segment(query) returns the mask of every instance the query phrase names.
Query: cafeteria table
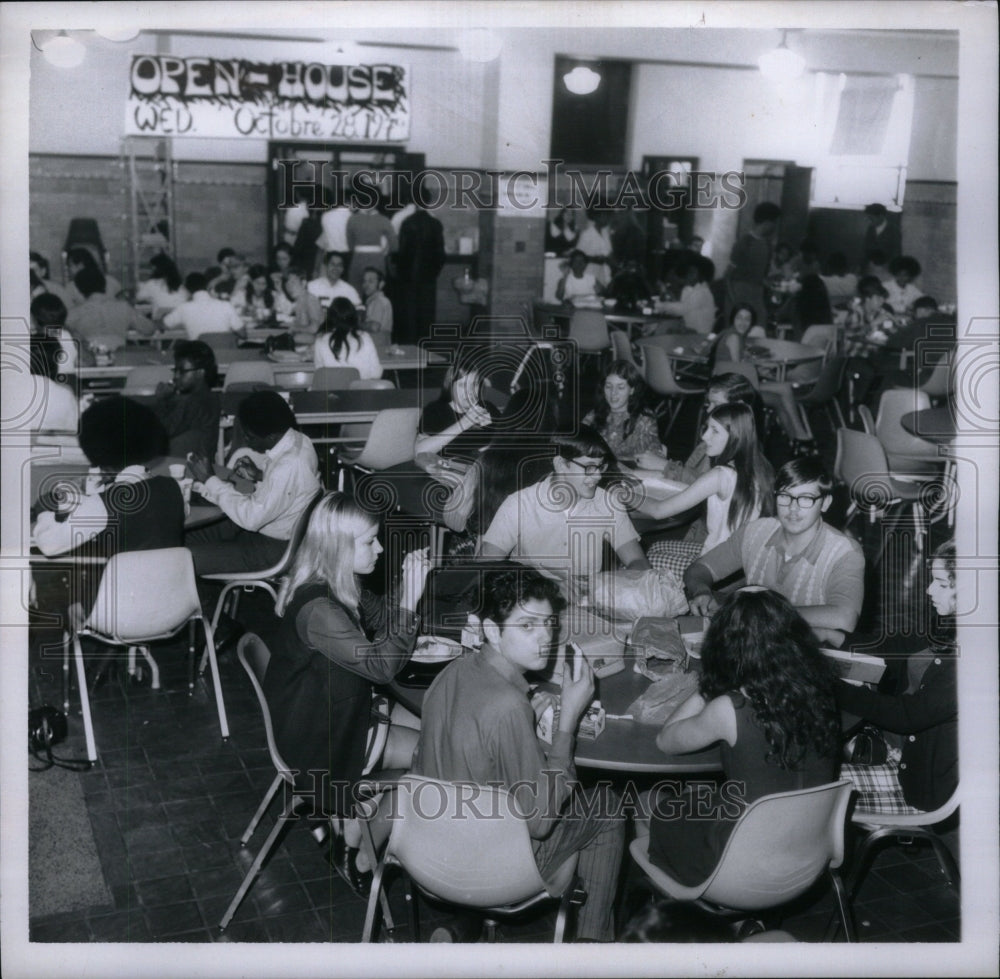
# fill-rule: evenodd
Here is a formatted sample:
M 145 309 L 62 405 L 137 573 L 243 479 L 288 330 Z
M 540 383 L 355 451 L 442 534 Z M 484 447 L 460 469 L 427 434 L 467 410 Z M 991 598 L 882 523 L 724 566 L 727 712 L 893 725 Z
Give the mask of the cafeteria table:
M 370 423 L 380 411 L 391 408 L 420 408 L 438 397 L 438 389 L 408 388 L 404 389 L 351 389 L 331 391 L 298 390 L 290 392 L 290 402 L 299 425 L 317 425 L 355 423 Z M 223 411 L 227 413 L 227 403 L 224 397 Z

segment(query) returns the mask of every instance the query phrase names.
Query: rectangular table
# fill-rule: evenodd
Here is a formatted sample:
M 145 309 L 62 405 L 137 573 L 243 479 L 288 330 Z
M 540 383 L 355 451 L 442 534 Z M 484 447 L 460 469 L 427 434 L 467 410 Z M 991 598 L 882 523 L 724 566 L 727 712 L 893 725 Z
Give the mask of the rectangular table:
M 316 425 L 372 422 L 380 411 L 393 408 L 420 408 L 438 396 L 437 390 L 409 389 L 353 389 L 334 391 L 291 391 L 290 402 L 300 425 Z

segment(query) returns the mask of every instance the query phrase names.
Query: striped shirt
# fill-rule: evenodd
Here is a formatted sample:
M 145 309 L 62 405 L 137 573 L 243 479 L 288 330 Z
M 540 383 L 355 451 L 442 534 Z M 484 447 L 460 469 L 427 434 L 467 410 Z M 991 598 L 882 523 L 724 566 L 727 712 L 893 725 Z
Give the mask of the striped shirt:
M 771 517 L 750 521 L 733 533 L 729 539 L 699 558 L 699 563 L 707 567 L 717 582 L 743 569 L 748 585 L 761 585 L 781 594 L 797 607 L 827 605 L 849 607 L 859 616 L 863 600 L 864 556 L 858 544 L 824 522 L 820 522 L 818 534 L 800 555 L 786 556 L 783 530 L 778 519 Z

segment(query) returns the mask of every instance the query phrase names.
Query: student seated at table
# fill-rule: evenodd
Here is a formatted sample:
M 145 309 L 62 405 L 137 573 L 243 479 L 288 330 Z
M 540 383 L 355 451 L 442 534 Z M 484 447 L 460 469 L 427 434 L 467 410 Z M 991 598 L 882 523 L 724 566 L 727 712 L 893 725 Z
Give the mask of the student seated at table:
M 644 499 L 639 508 L 640 512 L 658 521 L 681 514 L 704 501 L 707 508 L 707 534 L 704 541 L 659 541 L 650 545 L 646 555 L 655 569 L 667 569 L 680 576 L 691 562 L 728 539 L 734 531 L 753 519 L 773 514 L 773 469 L 761 452 L 752 409 L 742 402 L 712 408 L 706 417 L 702 436 L 712 467 L 685 489 L 663 500 Z
M 484 641 L 481 648 L 453 661 L 438 676 L 424 695 L 420 735 L 411 770 L 416 774 L 443 780 L 503 786 L 510 791 L 519 810 L 526 815 L 536 862 L 543 878 L 553 873 L 566 859 L 579 852 L 578 873 L 588 896 L 577 917 L 577 938 L 608 942 L 614 939 L 613 906 L 624 841 L 624 826 L 610 792 L 582 791 L 576 783 L 573 761 L 575 734 L 579 719 L 594 697 L 593 672 L 582 656 L 568 661 L 562 677 L 561 710 L 551 746 L 540 744 L 525 674 L 545 669 L 552 653 L 558 614 L 564 604 L 555 583 L 529 568 L 515 567 L 484 573 L 479 617 Z
M 161 382 L 157 387 L 153 409 L 164 425 L 170 438 L 170 456 L 185 457 L 190 451 L 209 459 L 215 458 L 218 447 L 218 436 L 221 411 L 220 395 L 212 389 L 218 384 L 218 374 L 214 350 L 204 341 L 180 341 L 173 345 L 174 365 L 172 382 Z
M 373 686 L 389 682 L 410 661 L 421 620 L 416 613 L 430 567 L 426 549 L 410 552 L 402 560 L 400 587 L 387 599 L 364 588 L 360 579 L 372 573 L 383 548 L 378 539 L 379 519 L 340 492 L 327 493 L 312 512 L 304 538 L 277 599 L 276 612 L 281 621 L 268 643 L 272 656 L 262 685 L 273 717 L 275 743 L 286 762 L 297 775 L 295 792 L 307 795 L 317 803 L 309 817 L 318 840 L 323 843 L 332 825 L 331 863 L 354 890 L 364 890 L 356 859 L 362 833 L 353 818 L 353 789 L 363 773 L 372 709 Z M 416 730 L 392 726 L 379 767 L 409 769 L 416 741 Z
M 324 268 L 325 274 L 308 282 L 308 291 L 317 297 L 323 307 L 328 307 L 333 299 L 341 297 L 350 301 L 354 307 L 361 305 L 361 299 L 354 287 L 342 278 L 345 266 L 344 256 L 338 252 L 331 251 L 326 254 Z
M 615 300 L 619 309 L 634 309 L 643 303 L 652 302 L 653 296 L 653 291 L 643 271 L 640 261 L 633 259 L 628 261 L 616 271 L 605 290 L 605 295 L 609 298 Z
M 311 441 L 297 429 L 293 410 L 275 390 L 250 393 L 239 405 L 237 419 L 246 443 L 227 461 L 230 472 L 251 480 L 256 486 L 247 496 L 228 480 L 215 475 L 208 460 L 200 455 L 189 456 L 188 467 L 195 481 L 193 488 L 206 500 L 219 506 L 229 520 L 193 532 L 188 537 L 198 574 L 259 570 L 273 565 L 283 554 L 300 513 L 321 489 L 317 456 Z
M 713 331 L 716 317 L 715 301 L 710 287 L 715 275 L 715 267 L 711 260 L 699 255 L 693 255 L 681 263 L 676 272 L 683 284 L 679 300 L 662 303 L 657 309 L 667 315 L 683 317 L 685 329 L 703 335 L 708 335 Z
M 753 338 L 765 336 L 762 328 L 756 325 L 756 315 L 752 305 L 742 303 L 733 309 L 730 319 L 730 326 L 718 336 L 710 356 L 710 373 L 714 373 L 717 364 L 724 367 L 727 362 L 741 362 L 751 359 L 746 348 L 752 345 Z M 810 433 L 803 425 L 791 385 L 787 382 L 771 381 L 761 378 L 760 391 L 764 402 L 775 410 L 787 435 L 797 443 L 797 448 L 804 451 L 814 451 L 815 446 Z
M 567 270 L 557 284 L 556 289 L 556 297 L 558 301 L 571 303 L 576 299 L 592 299 L 602 294 L 603 288 L 594 274 L 587 271 L 588 261 L 587 255 L 581 249 L 574 249 L 570 254 Z
M 508 496 L 527 486 L 533 485 L 551 471 L 550 453 L 540 444 L 533 449 L 522 442 L 507 443 L 501 440 L 485 448 L 467 469 L 451 492 L 443 508 L 444 523 L 453 533 L 447 541 L 446 549 L 449 556 L 470 555 L 478 552 L 482 535 L 490 525 L 499 507 Z
M 375 267 L 367 266 L 362 273 L 361 289 L 365 304 L 364 327 L 371 335 L 377 348 L 382 348 L 391 344 L 393 321 L 393 305 L 383 292 L 385 281 L 384 273 Z
M 68 308 L 72 308 L 83 303 L 85 298 L 75 280 L 76 274 L 85 269 L 100 273 L 104 283 L 99 292 L 103 293 L 110 299 L 117 299 L 122 294 L 122 286 L 119 280 L 109 274 L 90 249 L 84 246 L 76 246 L 69 249 L 66 255 L 66 266 L 69 282 L 67 289 L 70 297 Z
M 41 253 L 34 251 L 29 251 L 29 270 L 35 277 L 32 281 L 32 287 L 31 298 L 33 299 L 44 293 L 49 293 L 59 298 L 64 306 L 68 308 L 73 305 L 74 301 L 66 287 L 52 280 L 50 276 L 50 266 L 48 261 Z
M 571 581 L 602 571 L 604 541 L 609 543 L 624 567 L 632 569 L 650 569 L 624 503 L 617 493 L 610 492 L 598 485 L 614 459 L 609 447 L 595 430 L 584 425 L 576 436 L 557 435 L 550 441 L 556 452 L 552 459 L 552 473 L 541 481 L 509 496 L 501 505 L 482 539 L 481 556 L 488 559 L 509 558 L 530 565 L 559 580 L 571 595 Z
M 150 261 L 150 277 L 140 284 L 136 294 L 136 302 L 148 302 L 151 307 L 151 317 L 154 322 L 159 321 L 165 314 L 188 300 L 191 296 L 182 283 L 182 278 L 176 265 L 170 257 L 162 253 L 154 256 Z
M 166 314 L 163 320 L 163 326 L 168 329 L 183 328 L 189 340 L 196 340 L 205 333 L 243 333 L 243 324 L 238 312 L 231 303 L 211 296 L 208 291 L 208 281 L 202 273 L 192 272 L 185 279 L 185 286 L 191 298 Z
M 79 422 L 80 408 L 74 381 L 70 374 L 75 369 L 77 344 L 58 322 L 65 319 L 66 309 L 56 295 L 43 293 L 31 302 L 31 334 L 29 340 L 29 374 L 22 369 L 4 371 L 3 385 L 10 404 L 20 406 L 21 414 L 11 420 L 11 431 L 39 431 L 61 433 L 60 441 L 73 445 Z M 43 322 L 54 324 L 42 327 Z
M 249 320 L 259 323 L 271 322 L 275 314 L 275 299 L 274 290 L 265 266 L 256 264 L 249 267 L 245 281 L 232 291 L 229 300 L 244 321 Z
M 303 334 L 302 340 L 311 339 L 325 322 L 325 313 L 317 297 L 311 294 L 307 288 L 307 277 L 299 268 L 290 268 L 283 275 L 280 294 L 276 292 L 276 308 L 279 314 L 289 321 L 290 328 L 297 334 Z
M 854 781 L 860 794 L 857 808 L 884 814 L 907 814 L 938 809 L 956 790 L 959 778 L 957 732 L 957 653 L 954 630 L 957 595 L 955 575 L 956 553 L 954 541 L 947 541 L 933 553 L 930 563 L 930 582 L 926 591 L 944 628 L 944 641 L 906 658 L 899 693 L 886 693 L 839 681 L 835 691 L 840 708 L 883 729 L 893 742 L 885 764 L 871 765 L 843 764 L 841 775 Z
M 484 380 L 476 364 L 477 360 L 475 353 L 465 353 L 447 371 L 439 398 L 425 406 L 421 415 L 415 446 L 415 455 L 426 453 L 471 461 L 493 439 L 492 426 L 499 414 L 498 410 L 483 400 Z
M 712 592 L 713 585 L 743 570 L 748 584 L 761 585 L 779 592 L 792 602 L 823 643 L 839 647 L 858 622 L 863 600 L 864 557 L 857 543 L 821 519 L 832 503 L 832 483 L 817 459 L 799 457 L 779 468 L 774 481 L 776 516 L 752 520 L 734 532 L 730 538 L 696 560 L 683 574 L 692 615 L 709 615 L 719 606 Z
M 376 379 L 382 376 L 383 370 L 375 344 L 370 334 L 360 326 L 358 313 L 354 305 L 347 299 L 339 297 L 332 300 L 327 310 L 325 322 L 314 342 L 313 351 L 314 364 L 317 369 L 325 367 L 353 367 L 357 369 L 361 379 Z
M 39 361 L 39 369 L 32 372 L 51 376 L 49 366 L 57 368 L 57 373 L 63 375 L 75 373 L 80 363 L 93 361 L 81 339 L 66 327 L 68 312 L 64 303 L 56 294 L 42 293 L 32 299 L 30 310 L 31 334 L 31 354 L 34 362 L 37 350 L 41 356 L 41 348 L 51 348 L 45 355 L 45 362 Z
M 82 268 L 74 278 L 74 283 L 83 299 L 82 303 L 69 310 L 66 321 L 67 328 L 92 345 L 102 343 L 117 347 L 125 346 L 129 329 L 133 329 L 145 336 L 152 335 L 157 329 L 148 318 L 140 314 L 126 301 L 109 297 L 105 291 L 105 280 L 103 274 L 95 268 Z
M 33 527 L 35 545 L 47 556 L 77 551 L 80 555 L 110 557 L 117 553 L 184 546 L 184 502 L 177 481 L 167 476 L 150 475 L 148 464 L 167 455 L 167 434 L 151 409 L 131 399 L 114 396 L 95 401 L 80 417 L 79 443 L 90 464 L 100 471 L 87 477 L 84 492 L 54 492 L 38 502 L 42 508 Z M 76 592 L 82 608 L 89 610 L 96 594 L 97 580 L 92 576 L 79 578 Z
M 605 370 L 597 391 L 595 408 L 584 417 L 583 423 L 596 429 L 608 444 L 616 458 L 620 460 L 633 460 L 644 452 L 658 452 L 664 450 L 659 438 L 656 416 L 649 408 L 649 390 L 645 381 L 635 366 L 624 359 L 612 362 Z
M 704 782 L 693 792 L 662 791 L 650 800 L 649 859 L 681 883 L 692 887 L 706 880 L 716 865 L 739 817 L 748 805 L 763 796 L 827 784 L 835 780 L 840 749 L 840 723 L 834 699 L 835 670 L 820 651 L 812 630 L 791 604 L 779 594 L 760 587 L 748 587 L 731 596 L 711 620 L 702 648 L 699 690 L 677 708 L 656 737 L 657 746 L 667 754 L 682 753 L 720 744 L 725 784 L 706 795 Z M 644 833 L 645 823 L 638 821 L 637 832 Z
M 905 314 L 909 312 L 914 302 L 923 295 L 923 290 L 914 284 L 914 280 L 918 279 L 922 270 L 918 261 L 911 256 L 901 255 L 892 260 L 889 265 L 890 278 L 883 284 L 888 294 L 887 304 L 896 314 Z

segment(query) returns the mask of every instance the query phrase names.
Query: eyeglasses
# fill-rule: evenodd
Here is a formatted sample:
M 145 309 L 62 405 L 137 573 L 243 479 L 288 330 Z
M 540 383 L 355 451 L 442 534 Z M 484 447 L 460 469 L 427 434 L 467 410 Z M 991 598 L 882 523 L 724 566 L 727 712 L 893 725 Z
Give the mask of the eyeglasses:
M 196 372 L 202 368 L 186 368 L 174 367 L 171 372 L 175 375 L 182 375 Z
M 794 496 L 788 493 L 778 493 L 774 496 L 777 506 L 792 507 L 793 501 L 799 509 L 806 510 L 811 510 L 820 499 L 824 498 L 821 496 L 806 494 Z
M 585 464 L 573 459 L 569 459 L 568 461 L 582 469 L 585 475 L 590 476 L 602 474 L 608 469 L 608 462 L 603 462 L 599 464 Z

